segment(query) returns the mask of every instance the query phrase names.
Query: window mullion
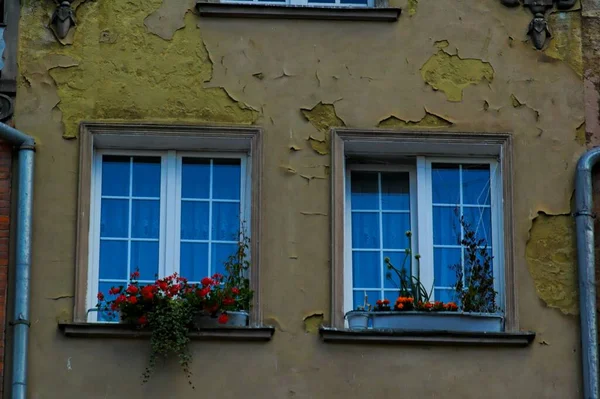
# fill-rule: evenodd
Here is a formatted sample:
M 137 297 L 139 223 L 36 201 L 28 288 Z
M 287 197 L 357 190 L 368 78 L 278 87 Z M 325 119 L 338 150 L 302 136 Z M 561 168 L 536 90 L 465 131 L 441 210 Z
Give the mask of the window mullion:
M 180 204 L 179 197 L 181 186 L 180 182 L 181 178 L 178 174 L 178 160 L 175 151 L 172 150 L 167 152 L 164 163 L 165 169 L 161 183 L 161 197 L 164 198 L 165 218 L 162 218 L 162 204 L 161 207 L 161 219 L 165 228 L 161 230 L 161 234 L 165 233 L 161 237 L 161 247 L 164 248 L 164 262 L 159 272 L 164 276 L 169 275 L 175 272 L 179 272 L 179 238 Z
M 91 192 L 91 207 L 90 212 L 91 220 L 89 244 L 91 251 L 91 255 L 89 258 L 89 268 L 86 310 L 94 307 L 96 299 L 96 291 L 98 291 L 99 283 L 100 221 L 101 217 L 101 192 L 102 170 L 102 154 L 95 154 L 93 165 Z M 98 322 L 98 312 L 91 312 L 87 314 L 87 322 Z
M 344 213 L 344 277 L 343 285 L 344 289 L 344 313 L 354 309 L 353 303 L 354 299 L 352 253 L 352 221 L 351 182 L 351 171 L 346 171 L 345 188 L 345 196 L 346 200 L 344 206 L 345 206 Z
M 417 250 L 420 255 L 419 266 L 420 264 L 419 278 L 424 287 L 429 291 L 434 284 L 434 265 L 433 258 L 434 254 L 433 247 L 433 216 L 432 193 L 431 170 L 431 163 L 427 161 L 425 157 L 419 156 L 417 159 L 417 201 L 418 205 L 417 212 L 417 223 L 418 227 L 417 232 L 418 239 L 417 240 L 418 248 Z

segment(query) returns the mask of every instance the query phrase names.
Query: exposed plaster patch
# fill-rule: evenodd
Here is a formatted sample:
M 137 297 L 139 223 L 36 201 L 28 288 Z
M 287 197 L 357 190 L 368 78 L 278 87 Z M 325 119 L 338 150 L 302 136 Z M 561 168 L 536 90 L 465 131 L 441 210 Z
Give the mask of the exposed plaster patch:
M 405 120 L 399 118 L 393 115 L 379 122 L 378 127 L 399 127 L 403 128 L 410 127 L 426 127 L 431 128 L 444 127 L 448 127 L 454 125 L 451 121 L 428 111 L 426 111 L 425 116 L 421 119 L 417 121 Z
M 539 121 L 540 117 L 540 113 L 536 110 L 523 102 L 522 102 L 513 94 L 512 93 L 510 97 L 511 101 L 511 105 L 515 108 L 526 108 L 530 110 L 534 113 L 535 119 L 537 121 Z
M 454 102 L 460 102 L 462 98 L 463 89 L 470 85 L 475 85 L 480 83 L 485 80 L 489 83 L 493 82 L 494 74 L 494 69 L 490 63 L 477 59 L 462 58 L 457 55 L 451 55 L 441 49 L 435 54 L 429 58 L 421 68 L 421 73 L 423 80 L 435 90 L 439 90 L 445 93 L 448 100 Z
M 415 15 L 418 9 L 418 4 L 419 0 L 408 0 L 408 6 L 409 16 L 411 16 Z
M 447 40 L 439 40 L 441 41 L 436 41 L 434 42 L 434 46 L 439 49 L 443 49 L 449 47 L 449 41 Z
M 318 313 L 315 313 L 305 316 L 303 320 L 304 322 L 304 328 L 306 333 L 313 334 L 318 334 L 320 328 L 323 323 L 324 317 L 323 311 Z
M 581 23 L 582 21 L 580 12 L 557 12 L 552 14 L 548 18 L 548 22 L 553 36 L 552 39 L 543 53 L 550 58 L 566 62 L 581 79 L 583 76 L 583 59 L 582 44 Z
M 585 122 L 582 122 L 580 126 L 577 127 L 575 136 L 575 140 L 578 144 L 583 145 L 589 144 L 589 137 L 586 135 Z
M 579 313 L 578 304 L 577 271 L 576 257 L 575 226 L 572 216 L 568 214 L 556 215 L 549 215 L 540 211 L 537 217 L 533 219 L 529 237 L 526 248 L 526 257 L 530 273 L 533 278 L 538 296 L 550 307 L 560 309 L 563 313 L 573 315 Z
M 338 127 L 345 126 L 344 121 L 337 116 L 334 105 L 332 104 L 325 104 L 320 102 L 311 109 L 302 108 L 301 111 L 303 116 L 323 135 L 323 139 L 318 138 L 311 135 L 307 140 L 314 151 L 320 155 L 328 155 L 330 151 L 330 134 L 329 130 L 333 127 Z
M 154 12 L 144 19 L 144 24 L 151 33 L 155 34 L 165 40 L 172 40 L 173 37 L 176 31 L 185 27 L 185 14 L 194 7 L 196 0 L 163 0 L 161 6 Z

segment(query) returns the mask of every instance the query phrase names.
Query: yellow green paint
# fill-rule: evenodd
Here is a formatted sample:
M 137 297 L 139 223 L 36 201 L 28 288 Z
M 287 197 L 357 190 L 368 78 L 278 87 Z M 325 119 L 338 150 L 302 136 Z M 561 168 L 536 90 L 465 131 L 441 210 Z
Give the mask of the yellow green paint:
M 311 334 L 318 334 L 320 328 L 323 323 L 324 317 L 323 313 L 315 313 L 307 316 L 303 318 L 305 332 Z
M 576 249 L 574 219 L 569 215 L 549 215 L 541 213 L 534 219 L 526 249 L 526 257 L 530 273 L 533 278 L 538 296 L 550 307 L 559 309 L 566 314 L 578 314 L 578 306 Z
M 475 85 L 485 81 L 492 83 L 494 76 L 494 70 L 491 64 L 478 59 L 464 59 L 456 55 L 449 55 L 441 49 L 429 59 L 421 68 L 421 74 L 424 81 L 434 89 L 444 92 L 449 101 L 458 102 L 462 100 L 463 89 L 470 85 Z
M 583 68 L 581 23 L 582 19 L 580 12 L 560 12 L 551 14 L 548 18 L 548 22 L 553 35 L 552 39 L 544 51 L 546 55 L 554 59 L 564 61 L 576 72 L 579 77 L 583 77 Z
M 412 16 L 416 14 L 418 8 L 418 4 L 419 0 L 408 0 L 408 6 L 409 16 Z
M 585 126 L 585 122 L 584 122 L 576 129 L 576 133 L 575 138 L 576 142 L 582 146 L 587 144 L 587 139 Z
M 20 40 L 20 60 L 21 71 L 26 80 L 41 79 L 40 71 L 47 70 L 54 81 L 60 100 L 58 107 L 62 113 L 65 138 L 76 138 L 79 124 L 82 120 L 132 120 L 214 122 L 252 124 L 258 117 L 258 112 L 235 100 L 222 88 L 207 88 L 204 84 L 212 78 L 212 65 L 207 50 L 202 44 L 200 32 L 195 25 L 197 19 L 189 12 L 185 19 L 185 28 L 176 32 L 171 41 L 166 41 L 155 35 L 149 35 L 143 20 L 162 4 L 160 0 L 143 2 L 86 2 L 77 9 L 78 26 L 72 46 L 46 46 L 44 50 L 28 44 L 40 40 L 46 33 L 41 21 L 46 20 L 48 10 L 38 5 L 23 13 L 22 24 L 35 28 L 26 29 Z M 49 64 L 45 60 L 59 54 L 79 60 L 78 65 L 64 68 Z
M 425 116 L 421 119 L 417 121 L 404 120 L 396 117 L 395 116 L 391 116 L 379 122 L 378 127 L 390 127 L 388 128 L 397 127 L 401 128 L 416 127 L 424 127 L 431 128 L 444 127 L 448 127 L 453 125 L 453 123 L 446 119 L 432 113 L 426 112 Z
M 322 139 L 313 136 L 309 136 L 308 141 L 313 150 L 320 155 L 327 155 L 330 151 L 330 129 L 333 127 L 340 127 L 345 126 L 344 121 L 337 116 L 334 105 L 332 104 L 325 104 L 320 102 L 311 109 L 301 109 L 303 116 L 323 135 Z

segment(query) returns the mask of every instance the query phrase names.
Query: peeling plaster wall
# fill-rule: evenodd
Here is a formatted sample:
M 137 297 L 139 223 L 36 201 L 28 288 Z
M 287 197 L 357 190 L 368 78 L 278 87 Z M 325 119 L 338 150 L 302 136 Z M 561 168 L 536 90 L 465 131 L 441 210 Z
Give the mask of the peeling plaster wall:
M 222 19 L 200 18 L 189 11 L 194 1 L 163 0 L 83 1 L 77 8 L 78 25 L 69 46 L 60 45 L 45 26 L 52 12 L 52 1 L 23 0 L 16 114 L 17 127 L 35 136 L 39 144 L 36 158 L 30 374 L 31 398 L 129 397 L 157 398 L 193 395 L 175 361 L 166 362 L 147 385 L 139 384 L 148 349 L 145 341 L 68 340 L 57 332 L 56 321 L 72 316 L 78 163 L 78 123 L 83 120 L 149 121 L 257 125 L 264 129 L 263 221 L 261 279 L 263 285 L 262 308 L 266 320 L 278 327 L 273 341 L 267 344 L 194 342 L 194 383 L 204 397 L 284 398 L 289 397 L 338 398 L 393 397 L 399 391 L 414 397 L 480 398 L 484 388 L 487 397 L 568 398 L 580 396 L 578 319 L 559 311 L 576 306 L 569 300 L 556 302 L 558 290 L 573 295 L 573 282 L 543 271 L 544 261 L 560 257 L 557 267 L 573 270 L 575 260 L 567 245 L 574 237 L 566 216 L 537 216 L 569 214 L 575 162 L 586 147 L 581 131 L 584 122 L 582 81 L 579 75 L 578 11 L 550 17 L 550 25 L 566 24 L 545 52 L 535 52 L 523 35 L 531 14 L 522 8 L 508 9 L 495 0 L 467 1 L 446 0 L 401 2 L 408 10 L 397 23 Z M 415 346 L 351 346 L 325 345 L 312 332 L 330 318 L 330 223 L 329 130 L 331 126 L 400 128 L 514 133 L 514 245 L 520 328 L 538 332 L 539 342 L 526 349 L 487 349 Z M 558 284 L 568 288 L 543 290 Z M 553 239 L 562 245 L 556 253 Z

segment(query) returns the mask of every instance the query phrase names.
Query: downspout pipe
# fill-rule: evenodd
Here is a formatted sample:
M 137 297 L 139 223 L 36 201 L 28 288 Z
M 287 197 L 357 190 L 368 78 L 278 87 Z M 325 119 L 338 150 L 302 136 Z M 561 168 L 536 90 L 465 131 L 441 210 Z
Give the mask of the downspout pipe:
M 600 159 L 600 147 L 587 151 L 578 161 L 575 180 L 576 207 L 575 211 L 577 242 L 578 272 L 581 315 L 580 313 L 582 353 L 582 366 L 584 399 L 600 399 L 599 385 L 597 320 L 596 311 L 595 263 L 594 240 L 594 222 L 592 188 L 592 168 Z
M 32 211 L 35 140 L 31 136 L 0 122 L 0 138 L 13 144 L 19 150 L 18 163 L 18 187 L 16 241 L 16 262 L 14 297 L 14 319 L 10 324 L 14 326 L 13 341 L 12 374 L 12 399 L 26 399 L 27 391 L 27 367 L 29 328 L 30 327 L 29 308 L 30 299 L 29 297 L 32 238 Z

